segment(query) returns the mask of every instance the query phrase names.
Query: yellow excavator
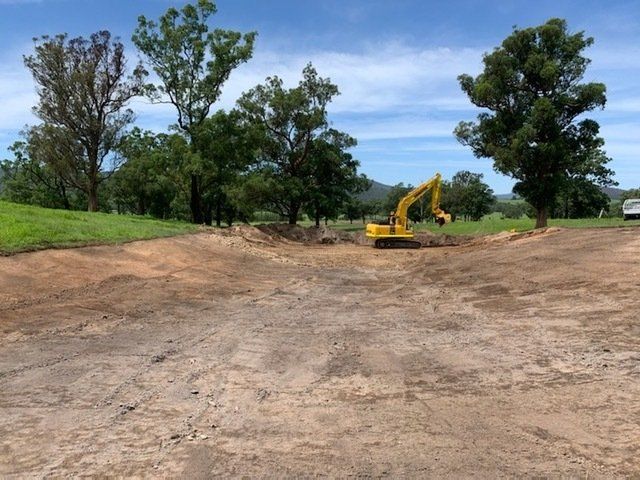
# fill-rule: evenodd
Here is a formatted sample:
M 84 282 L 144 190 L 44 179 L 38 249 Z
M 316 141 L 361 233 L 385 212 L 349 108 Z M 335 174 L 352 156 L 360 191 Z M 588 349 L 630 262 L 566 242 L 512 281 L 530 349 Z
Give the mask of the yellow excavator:
M 432 178 L 423 183 L 400 199 L 395 211 L 391 212 L 387 222 L 369 223 L 366 228 L 366 236 L 375 240 L 375 248 L 421 248 L 421 242 L 413 240 L 414 234 L 409 225 L 408 212 L 409 207 L 423 196 L 427 191 L 431 190 L 431 210 L 437 222 L 440 226 L 451 221 L 451 215 L 441 210 L 439 205 L 441 194 L 441 175 L 437 172 Z

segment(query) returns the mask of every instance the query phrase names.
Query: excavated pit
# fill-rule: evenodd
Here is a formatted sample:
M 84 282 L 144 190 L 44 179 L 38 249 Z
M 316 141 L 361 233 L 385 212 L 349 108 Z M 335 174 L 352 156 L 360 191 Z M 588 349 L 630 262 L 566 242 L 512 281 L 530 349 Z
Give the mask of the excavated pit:
M 640 424 L 637 420 L 640 394 L 640 298 L 635 294 L 640 278 L 640 230 L 631 228 L 579 230 L 550 229 L 527 233 L 507 233 L 465 240 L 437 236 L 440 247 L 406 251 L 377 250 L 360 244 L 359 236 L 323 230 L 275 226 L 240 227 L 122 245 L 44 251 L 0 257 L 0 478 L 114 477 L 208 478 L 217 477 L 501 478 L 635 478 L 640 476 Z M 420 241 L 433 241 L 428 233 Z

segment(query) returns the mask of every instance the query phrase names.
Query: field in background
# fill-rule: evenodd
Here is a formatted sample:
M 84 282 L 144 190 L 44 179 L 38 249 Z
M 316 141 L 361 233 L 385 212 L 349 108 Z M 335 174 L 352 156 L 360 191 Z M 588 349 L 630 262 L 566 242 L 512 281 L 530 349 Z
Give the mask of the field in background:
M 0 201 L 0 253 L 11 253 L 28 250 L 35 250 L 52 247 L 76 246 L 90 244 L 113 243 L 142 239 L 170 236 L 197 231 L 198 227 L 184 222 L 162 221 L 142 217 L 50 209 L 43 208 Z
M 477 222 L 466 222 L 459 220 L 441 227 L 433 223 L 414 225 L 414 231 L 429 231 L 454 235 L 482 235 L 514 230 L 519 231 L 525 231 L 533 229 L 535 225 L 535 220 L 527 218 L 515 219 L 500 218 L 495 215 L 490 215 Z M 632 221 L 625 221 L 621 218 L 606 218 L 596 219 L 549 219 L 549 226 L 572 228 L 595 228 L 633 226 L 640 226 L 640 220 Z M 360 221 L 351 224 L 347 221 L 331 222 L 327 226 L 347 231 L 359 231 L 364 230 L 364 224 Z M 307 221 L 299 223 L 304 226 L 311 226 L 314 222 Z
M 147 217 L 49 209 L 0 201 L 0 254 L 4 254 L 55 247 L 67 247 L 94 244 L 104 244 L 171 236 L 199 231 L 199 226 L 184 222 L 155 220 Z M 451 235 L 482 235 L 498 233 L 504 231 L 526 231 L 534 228 L 534 220 L 529 218 L 513 219 L 500 218 L 499 214 L 491 214 L 476 222 L 466 222 L 459 220 L 441 228 L 433 223 L 419 224 L 414 226 L 415 231 L 429 231 Z M 640 226 L 640 221 L 624 221 L 620 218 L 604 218 L 600 219 L 551 219 L 548 225 L 575 228 Z M 364 231 L 363 221 L 340 221 L 336 222 L 330 221 L 328 227 L 350 232 Z M 306 220 L 298 223 L 305 228 L 314 225 L 313 221 Z M 274 223 L 268 221 L 252 223 Z

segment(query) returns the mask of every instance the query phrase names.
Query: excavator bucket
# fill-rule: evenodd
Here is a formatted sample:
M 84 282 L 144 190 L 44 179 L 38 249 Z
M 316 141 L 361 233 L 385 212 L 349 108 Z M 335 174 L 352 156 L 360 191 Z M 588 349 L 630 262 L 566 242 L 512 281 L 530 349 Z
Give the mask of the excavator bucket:
M 451 215 L 447 213 L 442 212 L 438 214 L 437 213 L 435 221 L 441 227 L 447 223 L 451 223 Z

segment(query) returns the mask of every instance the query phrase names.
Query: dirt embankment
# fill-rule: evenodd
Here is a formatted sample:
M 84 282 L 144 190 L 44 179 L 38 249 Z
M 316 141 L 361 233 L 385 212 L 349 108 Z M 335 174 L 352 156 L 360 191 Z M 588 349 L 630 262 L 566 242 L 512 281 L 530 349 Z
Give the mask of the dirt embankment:
M 221 231 L 222 235 L 236 238 L 240 237 L 249 242 L 260 243 L 273 246 L 280 242 L 291 242 L 305 244 L 340 244 L 373 245 L 372 241 L 365 236 L 364 231 L 351 232 L 339 230 L 326 226 L 314 227 L 303 227 L 298 225 L 278 224 L 264 224 L 255 226 L 245 225 L 235 226 Z M 450 235 L 443 233 L 420 232 L 416 234 L 416 238 L 426 247 L 445 246 L 455 246 L 469 243 L 475 237 L 459 235 Z
M 501 234 L 453 246 L 402 251 L 376 250 L 336 233 L 335 243 L 321 241 L 334 233 L 278 226 L 266 228 L 245 227 L 124 245 L 35 252 L 0 259 L 0 477 L 257 477 L 522 478 L 634 478 L 640 476 L 640 403 L 640 298 L 635 294 L 640 277 L 640 235 L 637 229 L 593 230 L 549 230 L 526 234 Z

